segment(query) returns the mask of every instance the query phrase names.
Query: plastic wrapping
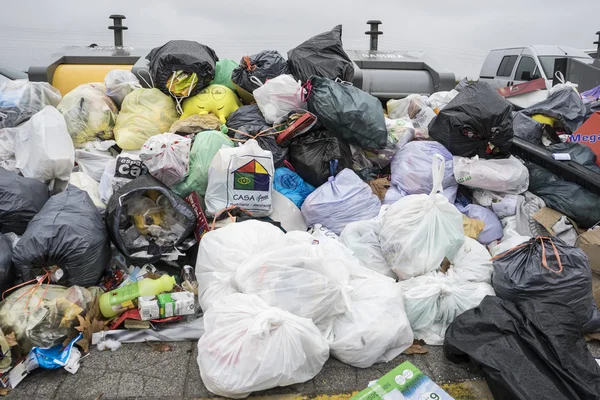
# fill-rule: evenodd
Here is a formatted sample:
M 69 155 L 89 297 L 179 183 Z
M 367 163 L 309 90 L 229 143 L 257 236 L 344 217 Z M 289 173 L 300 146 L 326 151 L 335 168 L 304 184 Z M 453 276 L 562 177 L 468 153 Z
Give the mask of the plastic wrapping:
M 547 238 L 537 237 L 526 243 L 513 248 L 502 254 L 497 255 L 493 265 L 494 271 L 492 283 L 498 296 L 509 301 L 518 302 L 530 299 L 550 299 L 560 301 L 570 306 L 573 310 L 582 326 L 585 333 L 600 332 L 600 313 L 592 296 L 592 274 L 587 257 L 581 249 L 569 246 L 557 238 Z
M 182 197 L 186 197 L 193 192 L 196 192 L 204 197 L 208 183 L 208 175 L 210 163 L 217 152 L 224 147 L 233 147 L 233 142 L 224 134 L 219 131 L 206 131 L 198 134 L 195 138 L 189 156 L 189 172 L 182 182 L 178 183 L 172 187 L 173 192 Z
M 80 85 L 65 95 L 56 108 L 63 114 L 67 127 L 67 129 L 73 141 L 74 146 L 80 148 L 87 142 L 98 138 L 104 140 L 108 140 L 113 139 L 114 134 L 113 130 L 116 122 L 118 111 L 117 107 L 110 97 L 106 96 L 106 89 L 103 84 L 95 83 L 89 83 Z
M 353 279 L 349 285 L 354 289 L 350 294 L 352 309 L 334 319 L 330 346 L 332 355 L 344 363 L 360 368 L 369 368 L 375 363 L 391 361 L 413 344 L 413 334 L 403 306 L 403 299 L 401 287 L 392 280 L 371 278 Z
M 454 155 L 465 157 L 472 157 L 477 155 L 481 158 L 504 158 L 509 155 L 514 134 L 513 129 L 512 105 L 485 82 L 478 82 L 467 86 L 442 110 L 429 126 L 429 135 L 441 143 Z
M 29 351 L 33 346 L 50 347 L 63 342 L 67 335 L 74 329 L 74 325 L 78 323 L 77 315 L 85 313 L 92 304 L 97 292 L 94 288 L 89 290 L 79 286 L 72 286 L 68 288 L 62 286 L 43 284 L 39 286 L 29 285 L 18 289 L 7 296 L 0 309 L 0 323 L 4 329 L 9 329 L 14 332 L 17 340 L 24 351 Z
M 443 177 L 445 160 L 441 155 L 437 154 L 432 165 L 433 188 L 430 194 L 411 195 L 403 197 L 390 206 L 382 218 L 380 237 L 381 248 L 392 269 L 402 281 L 438 269 L 444 257 L 453 257 L 465 241 L 462 214 L 442 195 L 437 193 L 442 190 L 441 184 Z
M 25 178 L 13 172 L 0 168 L 0 202 L 0 232 L 4 233 L 13 232 L 19 235 L 24 233 L 28 224 L 42 208 L 48 199 L 49 195 L 47 186 L 37 180 L 29 178 Z
M 223 299 L 205 314 L 204 319 L 206 332 L 198 342 L 198 361 L 201 378 L 207 389 L 218 395 L 233 398 L 245 398 L 252 392 L 308 381 L 318 374 L 329 356 L 328 344 L 311 320 L 298 317 L 274 307 L 270 307 L 258 297 L 244 294 L 233 294 Z
M 331 171 L 330 169 L 331 161 L 337 160 L 337 165 L 334 171 L 336 174 L 345 168 L 351 168 L 352 164 L 352 154 L 350 148 L 346 142 L 330 132 L 325 130 L 320 130 L 301 135 L 293 140 L 289 148 L 290 156 L 290 160 L 296 171 L 305 181 L 315 187 L 320 186 L 327 181 Z
M 354 75 L 353 63 L 343 49 L 342 38 L 342 25 L 337 25 L 330 31 L 322 33 L 311 38 L 288 52 L 288 63 L 290 71 L 295 78 L 305 82 L 313 75 L 332 79 L 341 78 L 343 81 L 352 82 Z
M 291 111 L 306 108 L 306 104 L 302 101 L 302 86 L 290 75 L 282 75 L 263 82 L 262 86 L 254 90 L 253 94 L 266 122 L 272 124 L 276 121 L 284 117 Z
M 150 175 L 143 175 L 126 184 L 114 193 L 108 204 L 106 222 L 109 235 L 113 243 L 121 253 L 129 260 L 135 262 L 151 263 L 160 260 L 163 254 L 169 252 L 175 247 L 181 244 L 193 231 L 196 224 L 196 217 L 190 205 L 171 191 L 159 181 Z M 143 247 L 134 249 L 127 244 L 125 239 L 120 231 L 122 220 L 126 218 L 131 209 L 135 204 L 131 206 L 126 201 L 137 195 L 141 195 L 148 191 L 157 191 L 174 210 L 177 214 L 179 219 L 183 221 L 183 231 L 175 241 L 172 246 L 164 247 L 147 245 L 147 256 L 136 255 L 143 251 Z
M 220 211 L 231 206 L 237 206 L 249 211 L 255 216 L 268 216 L 272 211 L 271 193 L 273 185 L 274 168 L 272 153 L 261 148 L 255 140 L 251 139 L 239 147 L 220 149 L 211 162 L 208 177 L 208 184 L 205 198 L 208 215 L 215 215 Z
M 139 155 L 140 159 L 148 169 L 149 173 L 167 186 L 170 187 L 183 180 L 188 173 L 191 143 L 191 139 L 172 133 L 165 133 L 149 138 L 143 146 Z
M 176 110 L 174 101 L 168 96 L 163 94 L 157 89 L 136 89 L 125 97 L 114 129 L 115 139 L 118 145 L 124 150 L 137 150 L 141 149 L 146 140 L 151 137 L 169 131 L 170 126 L 180 117 Z
M 26 79 L 10 80 L 0 85 L 0 129 L 16 127 L 27 120 L 47 106 L 52 106 L 56 107 L 60 102 L 62 97 L 58 90 L 46 82 L 32 82 Z
M 37 215 L 32 219 L 23 235 L 15 247 L 13 257 L 17 278 L 23 281 L 29 281 L 44 273 L 44 269 L 49 270 L 56 266 L 62 270 L 62 274 L 56 274 L 58 284 L 89 286 L 96 285 L 108 267 L 111 255 L 109 239 L 101 216 L 87 193 L 71 185 L 65 191 L 51 197 Z
M 252 92 L 260 86 L 252 78 L 254 77 L 263 83 L 270 79 L 289 73 L 287 61 L 276 50 L 266 50 L 254 55 L 242 57 L 239 64 L 232 72 L 232 79 L 235 84 L 249 93 L 254 93 Z
M 56 179 L 67 181 L 74 166 L 74 152 L 73 143 L 69 135 L 65 121 L 61 113 L 54 107 L 48 106 L 36 114 L 20 128 L 16 141 L 15 148 L 16 166 L 25 177 L 33 178 L 46 183 Z
M 340 235 L 340 241 L 354 253 L 354 256 L 360 260 L 364 266 L 385 276 L 396 279 L 396 275 L 391 269 L 382 251 L 379 240 L 380 224 L 379 218 L 352 222 L 344 228 Z
M 308 110 L 317 116 L 319 121 L 326 129 L 337 134 L 342 138 L 363 148 L 372 149 L 383 149 L 387 142 L 387 130 L 383 110 L 379 100 L 367 93 L 349 84 L 317 76 L 312 76 L 309 82 L 307 97 Z
M 477 156 L 472 158 L 460 157 L 454 157 L 454 177 L 459 184 L 471 187 L 485 189 L 508 194 L 520 194 L 527 190 L 529 183 L 529 172 L 522 162 L 512 156 L 505 159 L 481 159 Z
M 274 189 L 287 197 L 299 208 L 302 206 L 307 196 L 311 194 L 315 189 L 313 186 L 307 183 L 296 173 L 286 168 L 276 168 L 274 177 L 273 186 Z
M 161 46 L 153 49 L 146 57 L 149 62 L 149 68 L 155 87 L 168 96 L 169 92 L 167 81 L 172 77 L 174 72 L 178 70 L 196 74 L 198 81 L 194 88 L 190 91 L 190 96 L 194 96 L 209 84 L 214 79 L 216 63 L 219 60 L 214 50 L 209 47 L 193 41 L 181 40 L 172 40 Z
M 479 306 L 460 315 L 448 328 L 444 345 L 444 353 L 449 360 L 456 363 L 468 363 L 482 372 L 494 398 L 523 400 L 538 399 L 567 399 L 572 400 L 597 399 L 600 392 L 600 368 L 586 345 L 578 320 L 568 306 L 557 302 L 530 300 L 514 303 L 495 297 L 486 297 Z
M 444 174 L 442 182 L 443 194 L 452 204 L 454 202 L 458 188 L 453 171 L 453 158 L 449 151 L 439 143 L 434 141 L 414 141 L 407 144 L 400 149 L 392 161 L 391 166 L 391 184 L 396 186 L 407 194 L 429 194 L 432 189 L 432 166 L 434 162 L 434 158 L 436 154 L 442 155 L 444 159 Z
M 134 90 L 142 87 L 137 78 L 132 72 L 126 70 L 116 69 L 108 72 L 104 80 L 104 82 L 106 89 L 106 93 L 115 103 L 119 107 L 120 107 L 125 97 Z
M 335 177 L 331 177 L 328 182 L 318 188 L 306 198 L 301 209 L 306 221 L 309 226 L 319 223 L 339 235 L 346 225 L 352 222 L 376 217 L 381 207 L 381 203 L 377 196 L 373 194 L 371 188 L 365 183 L 350 169 L 344 169 Z
M 478 282 L 463 282 L 459 279 L 447 276 L 441 273 L 436 273 L 417 277 L 400 283 L 404 294 L 404 307 L 415 337 L 424 341 L 430 345 L 443 345 L 447 328 L 459 315 L 468 310 L 479 305 L 484 298 L 489 295 L 494 296 L 494 290 L 488 283 Z

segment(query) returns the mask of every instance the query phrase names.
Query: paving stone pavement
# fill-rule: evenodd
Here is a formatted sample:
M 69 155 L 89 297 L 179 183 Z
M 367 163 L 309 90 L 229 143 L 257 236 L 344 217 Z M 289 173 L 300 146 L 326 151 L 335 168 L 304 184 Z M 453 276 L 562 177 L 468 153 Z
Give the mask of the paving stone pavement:
M 197 355 L 196 342 L 174 342 L 173 351 L 162 353 L 154 351 L 147 343 L 126 344 L 116 351 L 99 352 L 94 347 L 88 357 L 82 360 L 81 367 L 75 375 L 70 374 L 64 370 L 39 370 L 27 377 L 17 388 L 10 392 L 6 399 L 66 400 L 156 399 L 194 399 L 215 397 L 203 386 L 196 361 Z M 422 355 L 401 355 L 394 360 L 384 364 L 377 364 L 367 369 L 357 369 L 331 358 L 326 364 L 322 371 L 311 381 L 286 387 L 275 388 L 267 391 L 254 393 L 253 396 L 273 396 L 278 398 L 296 395 L 316 396 L 322 394 L 348 393 L 365 388 L 369 381 L 377 379 L 404 361 L 410 361 L 438 384 L 462 382 L 483 379 L 477 373 L 451 363 L 444 358 L 442 347 L 437 346 L 427 346 L 429 353 Z M 588 344 L 590 350 L 595 357 L 600 357 L 600 343 L 596 341 Z

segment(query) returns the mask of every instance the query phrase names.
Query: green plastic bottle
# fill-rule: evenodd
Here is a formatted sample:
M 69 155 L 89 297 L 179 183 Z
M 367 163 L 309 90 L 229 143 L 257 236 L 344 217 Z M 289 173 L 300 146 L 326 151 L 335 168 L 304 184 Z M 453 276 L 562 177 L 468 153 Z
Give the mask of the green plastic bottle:
M 99 301 L 99 307 L 102 314 L 105 318 L 111 318 L 129 309 L 136 308 L 135 301 L 138 297 L 145 296 L 153 296 L 165 292 L 171 291 L 176 283 L 174 277 L 168 275 L 164 275 L 155 280 L 147 278 L 142 280 L 108 292 L 101 295 Z

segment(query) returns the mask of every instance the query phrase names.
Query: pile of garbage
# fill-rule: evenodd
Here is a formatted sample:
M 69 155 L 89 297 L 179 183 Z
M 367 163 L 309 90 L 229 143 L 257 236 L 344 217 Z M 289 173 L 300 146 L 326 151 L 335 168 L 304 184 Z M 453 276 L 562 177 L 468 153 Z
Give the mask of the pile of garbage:
M 394 359 L 417 341 L 442 346 L 453 361 L 475 360 L 495 384 L 491 391 L 512 398 L 533 383 L 493 373 L 508 366 L 505 346 L 487 347 L 507 331 L 488 334 L 502 318 L 535 318 L 535 312 L 549 312 L 553 324 L 528 328 L 526 343 L 512 348 L 522 365 L 546 363 L 546 376 L 559 373 L 561 355 L 525 351 L 546 340 L 545 328 L 566 332 L 560 339 L 565 348 L 583 344 L 583 334 L 600 332 L 600 313 L 592 295 L 592 269 L 600 274 L 600 196 L 512 153 L 515 136 L 549 147 L 553 153 L 566 153 L 596 174 L 596 155 L 585 145 L 566 140 L 588 119 L 596 103 L 567 85 L 552 92 L 543 103 L 519 111 L 483 81 L 458 86 L 455 90 L 388 101 L 384 110 L 380 100 L 352 85 L 353 65 L 343 49 L 340 25 L 297 46 L 284 57 L 273 49 L 242 57 L 239 62 L 220 60 L 211 47 L 192 41 L 171 41 L 148 54 L 152 88 L 144 88 L 130 71 L 112 70 L 103 82 L 84 84 L 63 96 L 46 82 L 10 81 L 0 86 L 0 282 L 4 300 L 0 305 L 1 383 L 14 387 L 21 380 L 10 371 L 63 367 L 74 374 L 91 344 L 115 350 L 123 342 L 157 340 L 154 331 L 171 340 L 198 340 L 198 364 L 203 382 L 213 394 L 240 399 L 253 392 L 308 381 L 318 374 L 330 356 L 360 369 Z M 585 359 L 573 374 L 554 380 L 545 397 L 564 390 L 600 390 L 600 378 L 576 378 L 600 374 L 589 353 L 581 349 L 577 356 Z M 547 311 L 551 302 L 561 303 L 560 313 Z

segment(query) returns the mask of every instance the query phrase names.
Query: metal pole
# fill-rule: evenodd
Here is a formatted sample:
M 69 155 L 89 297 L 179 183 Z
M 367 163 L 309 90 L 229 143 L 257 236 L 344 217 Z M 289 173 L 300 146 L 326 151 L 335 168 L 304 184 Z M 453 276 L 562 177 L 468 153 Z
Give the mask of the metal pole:
M 370 51 L 377 51 L 378 49 L 378 36 L 383 34 L 383 32 L 378 30 L 378 26 L 383 23 L 382 22 L 378 20 L 370 20 L 366 22 L 368 23 L 366 24 L 370 25 L 370 30 L 364 33 L 370 36 Z
M 122 20 L 127 18 L 123 15 L 111 15 L 109 18 L 113 19 L 113 25 L 107 28 L 114 31 L 114 42 L 116 47 L 123 47 L 123 30 L 127 30 L 129 28 L 122 25 Z

